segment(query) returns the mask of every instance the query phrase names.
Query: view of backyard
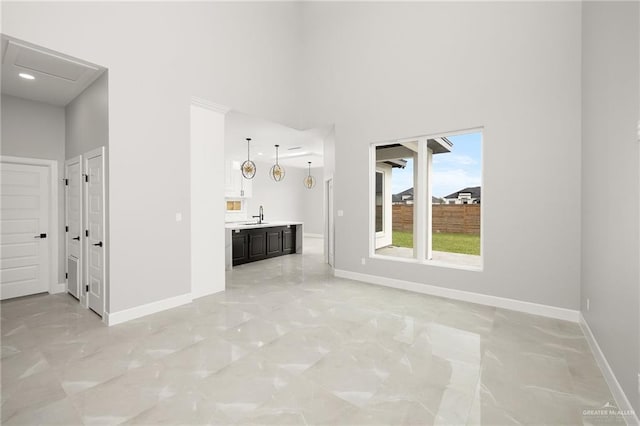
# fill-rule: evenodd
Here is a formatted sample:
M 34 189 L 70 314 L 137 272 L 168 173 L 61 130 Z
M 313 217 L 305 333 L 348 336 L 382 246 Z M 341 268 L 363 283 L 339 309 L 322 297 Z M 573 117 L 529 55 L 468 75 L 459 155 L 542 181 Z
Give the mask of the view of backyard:
M 475 255 L 480 255 L 480 235 L 453 233 L 433 233 L 432 249 L 435 251 L 441 251 L 445 252 Z M 392 246 L 413 248 L 413 237 L 411 232 L 397 231 L 393 231 Z
M 446 136 L 424 137 L 411 140 L 375 145 L 374 203 L 373 207 L 376 255 L 405 258 L 417 258 L 429 253 L 429 259 L 442 263 L 474 267 L 481 267 L 481 203 L 482 195 L 481 174 L 481 157 L 482 131 L 474 131 L 467 133 L 451 134 Z M 420 217 L 427 229 L 418 230 Z

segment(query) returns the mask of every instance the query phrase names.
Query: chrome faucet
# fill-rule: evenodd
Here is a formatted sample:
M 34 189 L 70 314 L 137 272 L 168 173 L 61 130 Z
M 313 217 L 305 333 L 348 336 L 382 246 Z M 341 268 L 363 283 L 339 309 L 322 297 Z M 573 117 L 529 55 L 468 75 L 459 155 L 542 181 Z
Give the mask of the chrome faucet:
M 262 224 L 263 220 L 264 221 L 263 207 L 261 204 L 259 207 L 259 215 L 255 215 L 251 217 L 256 218 L 259 220 L 257 220 L 258 224 Z

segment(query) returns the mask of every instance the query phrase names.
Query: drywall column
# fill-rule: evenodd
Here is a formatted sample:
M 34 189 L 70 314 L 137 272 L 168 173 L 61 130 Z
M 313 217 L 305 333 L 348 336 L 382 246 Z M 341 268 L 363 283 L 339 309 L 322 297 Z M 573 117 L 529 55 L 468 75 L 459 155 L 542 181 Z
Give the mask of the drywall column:
M 638 3 L 626 2 L 583 2 L 582 9 L 582 190 L 581 311 L 613 374 L 605 369 L 605 375 L 620 409 L 629 409 L 628 403 L 640 413 L 640 395 L 638 389 L 638 374 L 640 370 L 640 325 L 638 320 L 640 313 L 640 269 L 638 261 L 640 254 L 640 201 L 634 194 L 640 193 L 640 149 L 638 141 L 637 121 L 640 114 L 640 16 Z
M 191 130 L 190 140 L 191 216 L 191 297 L 196 298 L 225 290 L 225 254 L 224 165 L 224 133 L 227 108 L 198 99 L 192 99 L 190 124 Z

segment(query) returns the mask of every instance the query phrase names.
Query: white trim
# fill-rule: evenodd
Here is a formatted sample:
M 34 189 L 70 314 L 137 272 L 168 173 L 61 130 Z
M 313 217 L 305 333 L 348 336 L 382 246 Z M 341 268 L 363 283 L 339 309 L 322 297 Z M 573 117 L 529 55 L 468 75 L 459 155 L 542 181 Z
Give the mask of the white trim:
M 197 97 L 191 97 L 191 105 L 197 106 L 223 114 L 229 113 L 230 108 L 226 106 L 219 104 Z
M 369 257 L 372 259 L 378 259 L 388 261 L 408 263 L 423 265 L 433 266 L 438 267 L 443 267 L 451 269 L 456 269 L 475 272 L 482 272 L 483 270 L 482 266 L 476 266 L 456 264 L 438 260 L 420 260 L 416 258 L 402 257 L 389 255 L 379 254 L 374 254 Z
M 207 291 L 200 294 L 193 293 L 191 294 L 192 300 L 198 299 L 203 297 L 212 295 L 224 292 L 226 290 L 222 289 L 221 290 Z
M 62 293 L 66 292 L 66 288 L 67 286 L 66 282 L 61 282 L 63 283 L 59 283 L 56 285 L 51 287 L 53 288 L 50 290 L 50 294 Z
M 313 233 L 303 233 L 303 236 L 306 238 L 324 238 L 324 236 L 323 234 Z
M 111 313 L 105 312 L 105 321 L 109 327 L 111 326 L 142 317 L 193 302 L 192 299 L 191 293 L 187 293 L 181 295 L 172 297 L 158 301 L 153 302 L 116 312 Z
M 60 232 L 58 220 L 59 205 L 58 204 L 58 187 L 61 182 L 58 178 L 58 161 L 54 160 L 0 155 L 0 163 L 42 166 L 49 167 L 49 187 L 50 207 L 48 237 L 49 235 L 49 292 L 52 294 L 56 293 L 58 285 L 59 259 L 60 254 L 58 249 L 59 233 Z
M 557 319 L 575 322 L 579 322 L 579 311 L 546 305 L 465 291 L 408 281 L 342 270 L 337 269 L 333 272 L 335 276 L 378 285 L 442 297 L 511 310 Z
M 579 314 L 579 323 L 596 361 L 604 377 L 615 400 L 618 409 L 624 412 L 634 412 L 633 408 L 617 379 L 589 326 L 581 311 Z M 636 415 L 632 416 L 625 416 L 627 425 L 640 425 L 640 421 Z

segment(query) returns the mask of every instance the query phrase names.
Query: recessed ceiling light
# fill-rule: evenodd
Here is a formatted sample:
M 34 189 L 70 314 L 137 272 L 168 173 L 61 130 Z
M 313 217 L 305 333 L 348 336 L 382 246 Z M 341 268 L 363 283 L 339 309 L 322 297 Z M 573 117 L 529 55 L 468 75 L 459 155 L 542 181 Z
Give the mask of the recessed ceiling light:
M 261 156 L 264 154 L 262 152 L 258 152 L 257 155 Z
M 24 79 L 30 80 L 34 80 L 36 78 L 32 75 L 27 73 L 19 73 L 18 76 Z

